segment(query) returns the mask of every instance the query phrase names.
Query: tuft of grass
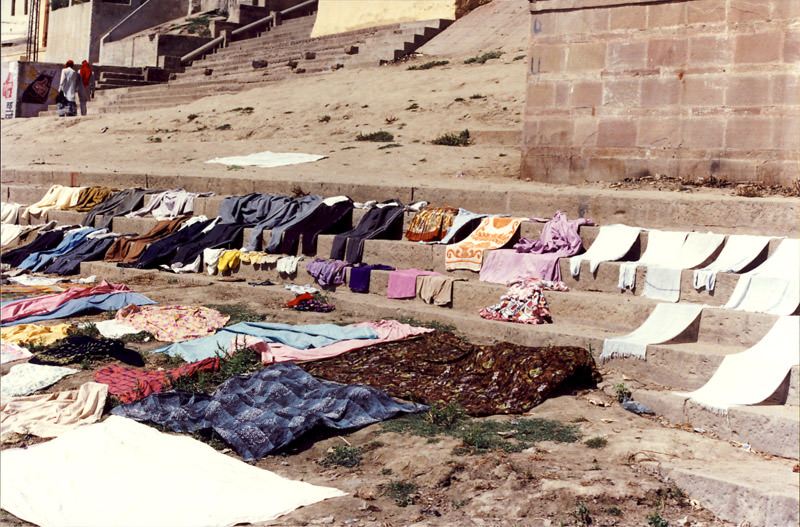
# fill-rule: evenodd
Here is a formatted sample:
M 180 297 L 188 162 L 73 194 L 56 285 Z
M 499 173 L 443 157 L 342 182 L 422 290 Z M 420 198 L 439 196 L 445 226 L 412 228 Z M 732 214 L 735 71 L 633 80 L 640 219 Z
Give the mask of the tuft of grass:
M 205 304 L 205 307 L 210 308 L 230 317 L 228 325 L 232 325 L 239 322 L 259 322 L 265 320 L 267 315 L 241 305 L 223 304 Z
M 404 109 L 406 110 L 412 111 L 418 109 L 419 109 L 419 105 L 415 102 Z
M 596 449 L 603 448 L 607 445 L 607 441 L 604 437 L 597 436 L 586 440 L 584 443 L 588 448 Z
M 90 322 L 79 325 L 70 332 L 70 336 L 83 336 L 92 338 L 96 338 L 100 337 L 100 333 L 95 324 Z
M 148 136 L 147 139 L 148 142 L 153 143 L 161 143 L 162 141 L 161 137 L 155 136 Z
M 228 111 L 233 112 L 237 112 L 237 111 L 244 114 L 250 114 L 254 112 L 254 108 L 250 106 L 246 106 L 248 107 L 237 107 L 230 110 Z
M 363 449 L 360 447 L 353 447 L 345 445 L 338 445 L 329 450 L 324 457 L 317 462 L 323 467 L 342 466 L 347 468 L 351 468 L 361 465 Z
M 580 527 L 584 527 L 589 525 L 593 522 L 588 507 L 582 503 L 580 503 L 572 510 L 572 515 L 575 521 L 575 525 Z
M 221 435 L 211 428 L 208 428 L 195 431 L 192 437 L 207 444 L 216 450 L 220 451 L 226 449 L 227 445 Z M 168 428 L 165 432 L 172 432 Z
M 669 522 L 665 519 L 657 512 L 653 512 L 646 517 L 646 521 L 650 527 L 669 527 Z
M 483 64 L 489 60 L 498 58 L 503 55 L 503 51 L 496 50 L 494 51 L 488 52 L 478 56 L 471 57 L 463 61 L 466 64 L 476 63 Z
M 617 506 L 614 506 L 607 508 L 605 512 L 610 515 L 618 517 L 620 517 L 623 515 L 623 511 L 618 507 Z
M 469 131 L 468 130 L 464 130 L 458 134 L 451 133 L 447 133 L 432 140 L 431 143 L 436 145 L 453 146 L 466 146 L 471 143 Z
M 219 349 L 216 354 L 220 359 L 220 368 L 215 372 L 202 371 L 191 377 L 181 377 L 170 382 L 171 389 L 193 392 L 201 392 L 208 393 L 212 391 L 230 377 L 249 374 L 262 369 L 266 366 L 261 363 L 261 358 L 259 354 L 250 349 L 242 348 L 225 357 L 225 350 Z
M 404 324 L 421 327 L 430 328 L 440 331 L 453 332 L 457 329 L 454 325 L 431 320 L 426 321 L 410 317 L 402 317 L 398 320 Z M 426 162 L 425 157 L 419 161 L 422 162 Z
M 187 25 L 185 26 L 188 33 L 192 34 L 196 34 L 201 37 L 210 37 L 211 33 L 209 28 L 210 20 L 208 16 L 201 15 L 196 17 L 190 17 L 186 19 Z
M 470 99 L 485 99 L 486 97 L 485 95 L 479 94 L 477 93 L 470 96 Z
M 389 143 L 378 147 L 378 150 L 393 148 L 401 147 L 403 145 L 396 143 Z
M 381 470 L 381 475 L 386 476 L 388 476 L 392 474 L 393 470 L 389 468 L 385 468 Z
M 355 137 L 356 141 L 386 142 L 391 142 L 395 137 L 390 133 L 382 130 L 380 131 L 364 134 L 361 132 Z
M 192 113 L 187 116 L 187 120 L 190 122 L 198 118 L 199 116 L 198 114 Z
M 155 335 L 149 332 L 145 331 L 141 331 L 133 334 L 124 335 L 119 339 L 125 342 L 147 342 L 152 340 L 156 340 Z
M 457 404 L 450 404 L 443 406 L 432 406 L 427 415 L 428 419 L 435 425 L 445 429 L 451 429 L 466 417 L 466 410 Z
M 331 120 L 331 116 L 326 114 L 327 115 L 323 115 L 318 118 L 318 122 L 325 123 L 329 122 Z
M 406 506 L 415 504 L 415 499 L 414 495 L 417 491 L 417 486 L 413 482 L 397 481 L 392 481 L 384 485 L 380 485 L 379 488 L 384 495 L 394 500 L 397 505 L 401 507 L 406 507 Z
M 80 361 L 79 366 L 82 370 L 86 370 L 91 368 L 92 363 L 90 359 L 89 358 L 85 358 Z
M 423 64 L 410 66 L 406 69 L 411 70 L 425 70 L 430 69 L 434 67 L 441 66 L 449 64 L 449 61 L 445 60 L 440 60 L 438 61 L 430 61 Z
M 626 387 L 624 383 L 620 383 L 614 386 L 614 391 L 616 396 L 616 400 L 620 403 L 624 402 L 625 400 L 630 398 L 632 394 L 630 390 Z
M 526 58 L 526 55 L 522 54 L 524 55 L 519 55 L 515 56 L 512 60 L 514 61 L 521 60 Z
M 215 127 L 216 130 L 227 130 L 231 129 L 231 125 L 229 123 L 225 123 Z

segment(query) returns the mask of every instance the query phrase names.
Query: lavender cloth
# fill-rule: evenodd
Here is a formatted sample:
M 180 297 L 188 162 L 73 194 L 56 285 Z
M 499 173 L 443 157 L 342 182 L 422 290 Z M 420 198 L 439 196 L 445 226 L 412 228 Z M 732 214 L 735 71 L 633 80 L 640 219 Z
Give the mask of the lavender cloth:
M 595 225 L 591 219 L 581 218 L 573 220 L 568 220 L 566 215 L 558 210 L 552 219 L 547 221 L 538 240 L 523 238 L 513 246 L 518 253 L 552 254 L 559 257 L 571 256 L 577 254 L 580 250 L 583 242 L 578 232 L 580 225 Z M 538 219 L 535 221 L 544 221 Z
M 388 279 L 387 294 L 387 298 L 412 298 L 416 297 L 416 280 L 417 276 L 432 275 L 440 275 L 440 273 L 429 271 L 425 271 L 411 268 L 413 269 L 399 270 L 391 272 Z
M 328 260 L 317 258 L 307 264 L 306 269 L 309 274 L 316 279 L 319 284 L 324 287 L 343 284 L 345 280 L 345 269 L 352 264 L 339 260 Z
M 352 292 L 365 293 L 369 292 L 369 287 L 372 269 L 393 271 L 396 269 L 391 266 L 381 264 L 371 265 L 361 264 L 351 268 L 350 273 L 349 286 Z

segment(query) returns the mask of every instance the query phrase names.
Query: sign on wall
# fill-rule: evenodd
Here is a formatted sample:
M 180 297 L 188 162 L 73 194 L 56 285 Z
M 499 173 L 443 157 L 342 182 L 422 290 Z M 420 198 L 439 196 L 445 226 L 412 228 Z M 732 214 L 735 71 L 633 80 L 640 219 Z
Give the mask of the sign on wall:
M 3 107 L 2 118 L 29 117 L 37 116 L 40 111 L 47 110 L 48 105 L 55 104 L 55 98 L 59 87 L 61 68 L 59 64 L 32 62 L 17 61 L 3 64 L 2 77 L 2 103 Z
M 10 119 L 16 117 L 17 111 L 17 86 L 19 62 L 2 63 L 2 119 Z

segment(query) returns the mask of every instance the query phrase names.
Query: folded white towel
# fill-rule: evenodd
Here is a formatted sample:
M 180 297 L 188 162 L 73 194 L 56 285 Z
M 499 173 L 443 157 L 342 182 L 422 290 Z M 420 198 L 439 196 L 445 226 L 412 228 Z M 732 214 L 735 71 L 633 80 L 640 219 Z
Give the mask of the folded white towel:
M 636 263 L 638 265 L 664 265 L 668 262 L 674 261 L 675 257 L 679 254 L 682 246 L 687 236 L 687 232 L 678 232 L 654 230 L 648 230 L 648 243 L 645 251 Z M 629 285 L 628 277 L 623 278 L 623 273 L 630 273 L 630 269 L 624 269 L 621 265 L 619 283 L 628 285 L 632 291 L 635 287 L 635 273 L 633 276 L 633 280 Z
M 668 302 L 677 302 L 680 297 L 680 293 L 681 269 L 651 265 L 647 269 L 642 296 L 653 299 Z
M 601 226 L 597 237 L 585 253 L 570 258 L 570 269 L 572 276 L 579 276 L 581 262 L 587 259 L 590 263 L 590 270 L 593 274 L 602 261 L 615 261 L 625 256 L 638 238 L 641 229 L 620 224 Z
M 738 235 L 729 235 L 724 247 L 716 259 L 704 268 L 694 271 L 694 288 L 699 289 L 705 287 L 707 291 L 712 291 L 715 286 L 715 280 L 717 272 L 738 272 L 750 264 L 764 249 L 772 238 L 764 236 Z
M 637 262 L 625 262 L 620 265 L 618 284 L 618 288 L 623 291 L 627 289 L 634 290 L 635 284 L 637 266 Z
M 781 315 L 791 315 L 800 304 L 800 239 L 784 239 L 776 250 L 764 263 L 748 273 L 741 275 L 733 292 L 724 308 Z

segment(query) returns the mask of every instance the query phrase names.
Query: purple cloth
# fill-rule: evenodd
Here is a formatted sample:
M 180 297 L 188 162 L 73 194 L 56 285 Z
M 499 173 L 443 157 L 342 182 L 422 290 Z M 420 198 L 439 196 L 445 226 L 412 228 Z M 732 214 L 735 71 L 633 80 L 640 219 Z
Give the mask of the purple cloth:
M 440 273 L 429 271 L 425 271 L 411 268 L 413 269 L 400 270 L 392 271 L 389 275 L 387 290 L 387 298 L 414 298 L 416 295 L 416 280 L 417 276 L 426 275 L 440 275 Z
M 360 265 L 352 267 L 350 273 L 349 286 L 352 292 L 367 293 L 369 290 L 369 286 L 372 270 L 386 270 L 393 271 L 395 268 L 391 266 L 380 264 L 372 265 L 360 264 Z
M 554 281 L 561 281 L 562 277 L 558 258 L 572 256 L 581 251 L 582 243 L 578 230 L 581 225 L 594 225 L 594 221 L 584 218 L 569 221 L 564 213 L 557 211 L 552 219 L 545 224 L 539 239 L 522 238 L 514 246 L 514 250 L 498 250 L 488 251 L 485 255 L 485 260 L 480 272 L 480 281 L 504 284 L 520 279 L 533 278 Z
M 308 263 L 306 267 L 308 273 L 317 280 L 322 287 L 327 287 L 331 285 L 339 285 L 344 283 L 345 277 L 345 269 L 352 264 L 339 260 L 328 260 L 318 258 Z

